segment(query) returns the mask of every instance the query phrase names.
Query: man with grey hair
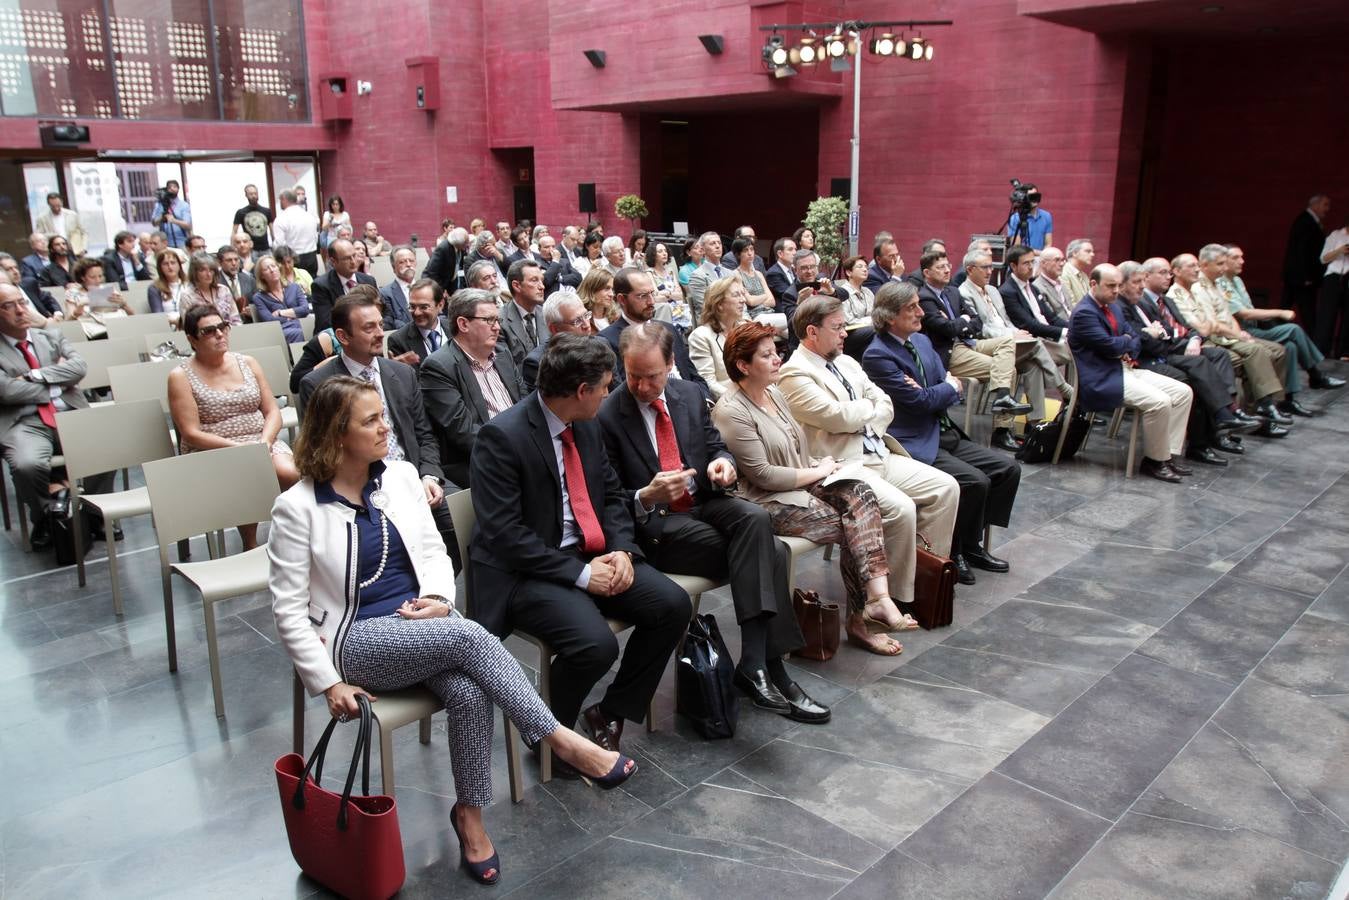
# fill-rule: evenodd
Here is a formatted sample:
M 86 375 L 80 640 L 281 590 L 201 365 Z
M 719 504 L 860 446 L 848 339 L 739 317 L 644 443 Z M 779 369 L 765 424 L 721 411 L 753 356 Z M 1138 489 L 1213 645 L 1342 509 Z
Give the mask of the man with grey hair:
M 1070 242 L 1066 248 L 1067 262 L 1063 268 L 1061 278 L 1067 296 L 1069 308 L 1074 308 L 1079 301 L 1090 292 L 1089 275 L 1094 266 L 1095 252 L 1092 240 L 1079 238 Z
M 506 348 L 498 346 L 502 318 L 494 294 L 484 290 L 468 288 L 458 292 L 451 298 L 447 315 L 452 339 L 425 359 L 420 368 L 419 379 L 428 419 L 439 441 L 441 463 L 447 477 L 459 486 L 467 486 L 472 449 L 482 425 L 517 402 L 522 394 L 516 366 Z
M 624 266 L 624 244 L 622 238 L 615 235 L 604 238 L 601 245 L 601 252 L 605 261 L 602 267 L 612 275 L 616 275 Z
M 1054 315 L 1065 321 L 1069 319 L 1073 305 L 1062 281 L 1066 258 L 1062 250 L 1056 247 L 1046 247 L 1038 255 L 1039 273 L 1032 283 L 1039 289 L 1049 305 Z
M 550 337 L 564 333 L 592 335 L 592 316 L 585 308 L 577 293 L 572 290 L 558 290 L 548 297 L 542 307 L 544 320 Z M 520 374 L 523 392 L 528 393 L 535 389 L 539 365 L 547 345 L 542 343 L 523 358 Z
M 734 270 L 721 264 L 723 252 L 720 234 L 715 231 L 706 231 L 697 240 L 703 254 L 703 263 L 688 276 L 688 298 L 694 323 L 700 321 L 703 299 L 707 289 L 715 281 L 730 275 Z
M 468 267 L 465 277 L 466 287 L 487 291 L 497 297 L 500 303 L 502 297 L 501 272 L 494 262 L 487 260 L 478 260 Z
M 1300 320 L 1314 332 L 1318 326 L 1315 320 L 1317 293 L 1326 268 L 1321 258 L 1327 220 L 1331 207 L 1330 198 L 1323 194 L 1316 194 L 1309 199 L 1306 209 L 1299 213 L 1290 226 L 1283 265 L 1284 306 L 1298 310 Z
M 391 262 L 395 278 L 379 290 L 383 306 L 383 327 L 386 332 L 397 331 L 410 323 L 412 319 L 410 308 L 410 290 L 416 278 L 416 268 L 417 260 L 415 250 L 408 245 L 401 245 L 392 251 Z
M 503 273 L 506 269 L 505 259 L 496 246 L 493 233 L 484 228 L 473 240 L 473 249 L 465 259 L 465 265 L 470 266 L 475 262 L 482 260 L 493 262 Z
M 983 325 L 980 337 L 986 339 L 1011 337 L 1015 340 L 1016 388 L 1025 395 L 1032 408 L 1027 418 L 1027 427 L 1045 417 L 1044 399 L 1046 386 L 1053 385 L 1065 401 L 1071 396 L 1071 388 L 1061 373 L 1056 362 L 1042 340 L 1015 326 L 1008 317 L 1000 293 L 992 287 L 990 280 L 994 268 L 990 250 L 972 249 L 966 253 L 962 265 L 969 276 L 959 289 L 959 295 L 973 304 Z
M 433 278 L 449 293 L 464 287 L 465 264 L 464 259 L 468 249 L 469 233 L 464 227 L 456 227 L 451 229 L 445 241 L 438 244 L 435 249 L 422 273 L 423 277 Z

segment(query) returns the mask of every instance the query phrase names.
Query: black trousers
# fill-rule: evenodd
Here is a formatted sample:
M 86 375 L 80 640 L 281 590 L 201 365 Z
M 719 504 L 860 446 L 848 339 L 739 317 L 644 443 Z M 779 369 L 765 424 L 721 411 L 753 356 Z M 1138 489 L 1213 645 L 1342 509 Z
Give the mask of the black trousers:
M 312 252 L 297 254 L 295 262 L 296 266 L 305 270 L 315 279 L 318 275 L 318 252 Z
M 556 653 L 550 682 L 552 712 L 561 723 L 573 727 L 591 688 L 606 674 L 619 655 L 618 641 L 605 620 L 615 618 L 634 626 L 617 673 L 600 704 L 606 714 L 641 723 L 669 659 L 686 632 L 691 615 L 691 603 L 685 591 L 647 563 L 634 560 L 634 583 L 626 592 L 610 597 L 598 597 L 576 588 L 539 580 L 523 581 L 510 600 L 510 617 L 517 628 L 550 644 Z
M 792 608 L 788 588 L 790 551 L 773 533 L 770 517 L 762 505 L 727 496 L 713 496 L 695 505 L 688 513 L 667 513 L 659 536 L 641 541 L 648 561 L 663 572 L 729 580 L 737 623 L 767 616 L 766 659 L 777 657 L 804 646 L 804 639 Z
M 939 449 L 931 465 L 955 478 L 961 488 L 952 547 L 953 555 L 982 544 L 985 525 L 1008 526 L 1019 485 L 1021 470 L 1019 463 L 1005 453 L 997 453 L 962 437 L 954 428 L 941 434 Z
M 1349 287 L 1344 276 L 1337 274 L 1327 274 L 1323 280 L 1318 294 L 1315 327 L 1315 343 L 1326 356 L 1338 356 L 1349 352 Z
M 1319 334 L 1321 325 L 1318 313 L 1318 304 L 1319 284 L 1306 286 L 1286 284 L 1284 294 L 1284 307 L 1296 310 L 1299 324 L 1310 334 Z
M 1214 394 L 1207 382 L 1213 381 L 1215 377 L 1205 377 L 1202 365 L 1194 365 L 1184 369 L 1165 363 L 1156 363 L 1148 367 L 1152 371 L 1189 385 L 1194 393 L 1194 401 L 1191 405 L 1186 434 L 1189 449 L 1194 450 L 1209 448 L 1216 442 L 1216 407 L 1211 405 L 1216 395 L 1219 399 L 1219 406 L 1225 406 L 1226 395 L 1222 393 Z M 1179 357 L 1183 360 L 1203 360 L 1203 356 L 1195 357 Z M 1175 361 L 1177 357 L 1170 357 L 1168 361 Z

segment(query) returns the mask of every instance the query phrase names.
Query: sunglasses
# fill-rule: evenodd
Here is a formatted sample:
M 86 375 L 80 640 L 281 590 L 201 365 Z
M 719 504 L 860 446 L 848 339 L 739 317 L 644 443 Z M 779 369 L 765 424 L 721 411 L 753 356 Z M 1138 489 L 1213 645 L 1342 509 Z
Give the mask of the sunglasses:
M 231 327 L 229 323 L 222 323 L 224 322 L 199 327 L 198 332 L 198 337 L 208 337 L 217 334 L 228 334 Z

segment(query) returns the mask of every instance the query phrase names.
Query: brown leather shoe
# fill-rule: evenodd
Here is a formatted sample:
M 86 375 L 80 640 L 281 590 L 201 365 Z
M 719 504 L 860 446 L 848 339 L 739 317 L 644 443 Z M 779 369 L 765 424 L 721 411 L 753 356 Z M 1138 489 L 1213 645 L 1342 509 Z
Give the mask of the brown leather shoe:
M 598 703 L 582 711 L 582 717 L 592 740 L 604 749 L 620 753 L 620 742 L 624 723 L 623 719 L 610 720 L 601 710 Z

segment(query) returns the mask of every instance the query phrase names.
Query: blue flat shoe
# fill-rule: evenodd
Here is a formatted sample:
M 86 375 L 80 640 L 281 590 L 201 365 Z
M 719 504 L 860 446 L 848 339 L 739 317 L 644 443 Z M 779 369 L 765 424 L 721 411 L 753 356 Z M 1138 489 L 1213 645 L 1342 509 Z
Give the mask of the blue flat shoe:
M 461 866 L 467 869 L 472 878 L 479 883 L 488 885 L 496 883 L 500 876 L 499 854 L 495 851 L 488 859 L 478 862 L 468 861 L 466 845 L 457 823 L 457 810 L 460 804 L 456 801 L 451 811 L 451 823 L 461 848 Z M 487 874 L 490 870 L 490 878 Z
M 635 761 L 625 756 L 620 754 L 614 765 L 606 775 L 598 777 L 582 776 L 583 780 L 604 790 L 611 790 L 621 785 L 637 772 L 638 767 Z

